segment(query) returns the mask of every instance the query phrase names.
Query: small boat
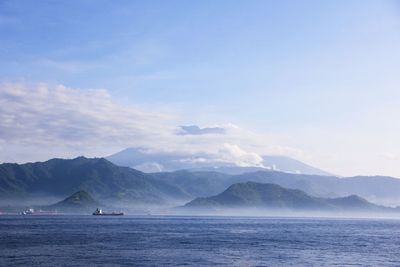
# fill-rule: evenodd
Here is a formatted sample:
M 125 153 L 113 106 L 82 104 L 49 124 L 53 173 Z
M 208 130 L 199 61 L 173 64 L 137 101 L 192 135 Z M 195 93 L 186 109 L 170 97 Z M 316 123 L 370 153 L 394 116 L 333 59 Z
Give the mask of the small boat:
M 37 210 L 33 209 L 34 208 L 30 208 L 26 210 L 25 210 L 20 213 L 22 215 L 56 215 L 59 213 L 56 211 L 45 211 L 41 209 Z
M 98 208 L 93 213 L 93 215 L 98 216 L 121 216 L 125 214 L 122 212 L 105 212 Z
M 21 212 L 21 215 L 33 215 L 35 212 L 36 211 L 32 208 L 30 208 Z

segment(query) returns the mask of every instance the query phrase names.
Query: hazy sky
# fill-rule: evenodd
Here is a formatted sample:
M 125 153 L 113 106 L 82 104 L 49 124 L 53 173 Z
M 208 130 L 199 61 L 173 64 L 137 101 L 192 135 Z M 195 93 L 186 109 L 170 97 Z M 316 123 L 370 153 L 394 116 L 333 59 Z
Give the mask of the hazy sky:
M 277 154 L 293 157 L 330 172 L 342 175 L 377 174 L 400 176 L 400 1 L 187 1 L 0 1 L 0 162 L 44 160 L 51 157 L 104 156 L 130 146 L 148 147 L 152 149 L 194 151 L 205 150 L 224 151 L 228 146 L 233 156 Z M 180 124 L 222 128 L 224 132 L 200 134 L 177 134 Z

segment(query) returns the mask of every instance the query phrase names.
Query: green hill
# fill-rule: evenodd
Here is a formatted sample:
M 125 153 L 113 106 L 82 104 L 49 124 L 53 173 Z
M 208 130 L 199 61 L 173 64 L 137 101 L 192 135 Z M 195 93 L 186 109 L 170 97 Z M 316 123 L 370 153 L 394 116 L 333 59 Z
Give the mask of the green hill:
M 243 183 L 249 181 L 260 183 L 265 183 L 276 184 L 289 189 L 298 189 L 303 191 L 312 196 L 327 198 L 332 198 L 345 197 L 351 195 L 357 195 L 367 200 L 381 205 L 400 206 L 400 179 L 382 176 L 365 176 L 342 178 L 331 176 L 326 176 L 310 175 L 287 173 L 275 171 L 263 171 L 251 172 L 238 175 L 230 175 L 216 172 L 206 171 L 179 171 L 170 173 L 156 173 L 152 174 L 154 179 L 165 182 L 176 187 L 194 197 L 207 197 L 215 195 L 223 191 L 231 185 L 237 183 Z
M 366 211 L 396 211 L 391 209 L 373 204 L 357 196 L 351 196 L 340 198 L 321 198 L 313 197 L 300 190 L 291 189 L 287 189 L 275 184 L 265 184 L 253 182 L 248 182 L 244 183 L 239 183 L 232 185 L 220 194 L 211 197 L 203 198 L 198 198 L 186 204 L 185 208 L 217 209 L 232 208 L 249 208 L 272 209 L 281 209 L 299 211 Z
M 99 206 L 99 202 L 96 201 L 90 194 L 85 191 L 82 190 L 75 193 L 63 200 L 55 204 L 48 206 L 49 209 L 54 210 L 54 209 L 59 211 L 68 212 L 72 212 L 85 211 L 85 212 L 94 210 L 95 208 Z

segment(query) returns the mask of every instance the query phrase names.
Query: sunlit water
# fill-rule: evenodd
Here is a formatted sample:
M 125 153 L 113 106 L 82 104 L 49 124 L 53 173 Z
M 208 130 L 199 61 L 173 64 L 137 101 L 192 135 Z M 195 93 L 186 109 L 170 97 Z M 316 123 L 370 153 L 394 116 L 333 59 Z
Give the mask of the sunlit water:
M 123 265 L 138 266 L 276 266 L 300 265 L 311 266 L 347 266 L 351 265 L 368 266 L 400 266 L 400 220 L 367 220 L 276 218 L 203 217 L 130 217 L 58 216 L 0 216 L 0 266 L 13 266 L 17 265 L 32 266 L 119 266 Z

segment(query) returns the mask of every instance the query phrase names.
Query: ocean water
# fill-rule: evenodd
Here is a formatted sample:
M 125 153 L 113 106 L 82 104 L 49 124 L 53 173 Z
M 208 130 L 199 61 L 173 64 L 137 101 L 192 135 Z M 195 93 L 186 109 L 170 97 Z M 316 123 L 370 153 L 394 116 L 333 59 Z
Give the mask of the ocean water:
M 400 220 L 333 219 L 214 217 L 176 217 L 134 216 L 112 217 L 77 216 L 0 216 L 0 266 L 400 266 Z

